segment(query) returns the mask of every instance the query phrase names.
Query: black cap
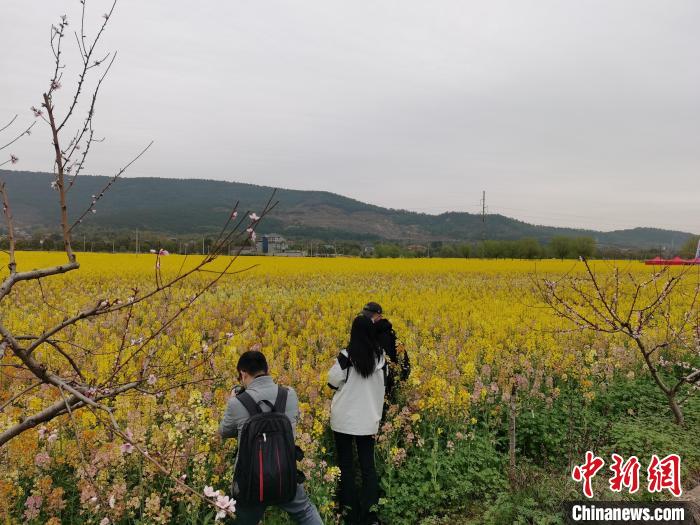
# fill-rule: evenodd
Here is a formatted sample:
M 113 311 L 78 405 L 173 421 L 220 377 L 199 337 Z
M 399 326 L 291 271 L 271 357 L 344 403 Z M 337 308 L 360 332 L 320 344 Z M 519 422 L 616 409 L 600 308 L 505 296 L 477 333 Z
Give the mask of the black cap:
M 375 313 L 380 314 L 382 314 L 382 308 L 378 303 L 374 302 L 369 302 L 363 307 L 363 311 Z

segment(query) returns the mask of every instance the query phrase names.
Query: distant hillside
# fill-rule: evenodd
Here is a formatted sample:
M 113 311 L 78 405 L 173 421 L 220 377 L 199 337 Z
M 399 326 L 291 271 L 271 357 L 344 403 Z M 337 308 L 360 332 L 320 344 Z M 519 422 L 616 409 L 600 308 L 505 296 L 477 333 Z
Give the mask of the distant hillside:
M 276 193 L 280 204 L 261 225 L 260 233 L 276 231 L 292 238 L 307 239 L 360 240 L 389 240 L 423 242 L 430 240 L 461 241 L 488 239 L 515 239 L 529 237 L 545 242 L 557 235 L 594 237 L 599 244 L 629 248 L 652 248 L 673 244 L 678 246 L 688 239 L 689 233 L 648 228 L 602 232 L 533 225 L 500 215 L 488 215 L 484 226 L 479 215 L 453 212 L 433 215 L 383 208 L 328 192 L 283 189 Z M 106 230 L 140 229 L 171 234 L 211 233 L 221 227 L 234 203 L 239 199 L 243 209 L 259 211 L 270 196 L 273 188 L 242 183 L 195 179 L 142 178 L 124 178 L 117 181 L 97 207 L 97 213 L 87 218 L 84 228 Z M 56 226 L 59 212 L 55 193 L 50 186 L 52 174 L 0 170 L 0 177 L 6 180 L 16 224 L 25 231 Z M 108 177 L 82 176 L 69 193 L 69 208 L 73 216 L 78 215 L 107 182 Z

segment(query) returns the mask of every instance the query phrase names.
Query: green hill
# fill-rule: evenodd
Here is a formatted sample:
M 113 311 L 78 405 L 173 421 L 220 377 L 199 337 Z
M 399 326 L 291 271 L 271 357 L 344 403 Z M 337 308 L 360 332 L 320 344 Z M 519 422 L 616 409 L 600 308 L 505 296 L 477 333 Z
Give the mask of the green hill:
M 484 224 L 479 215 L 453 212 L 434 215 L 382 208 L 328 192 L 281 189 L 275 196 L 281 203 L 261 225 L 260 232 L 279 232 L 291 238 L 330 240 L 389 240 L 413 242 L 425 242 L 431 240 L 456 241 L 475 241 L 484 238 L 497 240 L 530 237 L 545 242 L 555 236 L 591 236 L 600 244 L 628 248 L 653 248 L 672 244 L 679 246 L 690 237 L 689 233 L 649 228 L 602 232 L 534 225 L 500 215 L 488 215 Z M 239 199 L 243 210 L 259 211 L 272 193 L 272 188 L 243 183 L 196 179 L 124 178 L 117 181 L 98 205 L 96 214 L 90 214 L 82 227 L 87 231 L 104 230 L 114 231 L 140 229 L 167 234 L 205 234 L 217 231 L 226 219 L 234 203 Z M 55 191 L 50 188 L 52 174 L 42 173 L 0 170 L 0 178 L 6 181 L 17 226 L 28 233 L 36 229 L 55 228 L 59 211 Z M 108 177 L 82 176 L 68 194 L 69 209 L 73 218 L 80 214 L 107 183 Z

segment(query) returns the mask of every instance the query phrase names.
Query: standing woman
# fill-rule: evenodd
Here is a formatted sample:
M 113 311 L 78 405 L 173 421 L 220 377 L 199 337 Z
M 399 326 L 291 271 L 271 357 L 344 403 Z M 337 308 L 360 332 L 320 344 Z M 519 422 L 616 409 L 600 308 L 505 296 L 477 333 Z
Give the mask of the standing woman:
M 353 320 L 348 347 L 341 351 L 328 376 L 328 385 L 336 390 L 331 405 L 331 425 L 334 435 L 338 464 L 341 471 L 339 496 L 346 524 L 378 524 L 376 513 L 372 508 L 378 503 L 379 489 L 374 460 L 375 435 L 378 431 L 381 418 L 385 391 L 385 358 L 373 337 L 373 323 L 371 317 L 360 315 Z M 356 445 L 362 478 L 362 487 L 358 495 L 355 484 L 353 441 Z

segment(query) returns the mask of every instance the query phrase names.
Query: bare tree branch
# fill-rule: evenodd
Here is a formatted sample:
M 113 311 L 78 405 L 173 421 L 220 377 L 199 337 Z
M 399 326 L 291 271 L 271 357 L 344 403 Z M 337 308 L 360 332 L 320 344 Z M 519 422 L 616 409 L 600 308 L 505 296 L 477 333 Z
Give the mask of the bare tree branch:
M 9 293 L 16 283 L 23 281 L 39 279 L 68 272 L 79 268 L 79 264 L 74 261 L 74 262 L 47 268 L 22 272 L 18 272 L 7 277 L 0 286 L 0 302 Z
M 629 306 L 624 308 L 624 318 L 618 312 L 625 289 L 618 268 L 613 268 L 612 277 L 598 277 L 586 259 L 582 259 L 586 272 L 586 277 L 583 281 L 572 275 L 555 283 L 546 279 L 535 284 L 542 300 L 558 316 L 591 331 L 604 334 L 620 333 L 632 339 L 653 380 L 666 397 L 677 423 L 684 424 L 684 417 L 676 397 L 683 384 L 693 384 L 700 380 L 700 371 L 694 371 L 674 380 L 674 386 L 670 387 L 667 382 L 668 375 L 663 373 L 663 361 L 653 358 L 654 353 L 662 349 L 684 348 L 691 316 L 697 309 L 700 285 L 696 286 L 691 296 L 686 295 L 680 285 L 688 270 L 669 276 L 661 287 L 659 281 L 667 273 L 666 269 L 654 273 L 648 281 L 639 282 L 628 272 L 627 277 L 631 287 Z M 677 308 L 688 308 L 687 312 L 678 319 L 672 312 Z M 683 297 L 685 302 L 676 306 L 674 297 Z M 634 324 L 632 319 L 636 313 L 637 318 Z M 657 324 L 655 317 L 662 321 Z
M 11 210 L 4 180 L 0 182 L 0 193 L 2 197 L 2 208 L 8 230 L 9 258 L 8 268 L 11 276 L 16 274 L 16 269 L 17 267 L 15 257 L 15 237 L 12 213 Z
M 139 383 L 130 383 L 114 389 L 106 393 L 96 395 L 94 401 L 81 395 L 71 395 L 66 400 L 60 399 L 45 409 L 35 414 L 28 417 L 21 422 L 8 429 L 0 434 L 0 447 L 23 432 L 34 427 L 52 420 L 61 415 L 67 413 L 67 404 L 74 410 L 87 405 L 100 409 L 104 409 L 97 402 L 105 399 L 112 398 L 136 388 Z M 70 387 L 65 389 L 70 392 L 75 390 Z
M 19 114 L 15 114 L 13 118 L 9 121 L 9 123 L 4 126 L 1 129 L 0 127 L 0 132 L 4 131 L 4 130 L 9 128 L 14 122 L 17 119 L 18 115 Z
M 15 137 L 9 142 L 1 146 L 0 147 L 0 151 L 4 149 L 5 149 L 19 140 L 26 135 L 30 134 L 32 129 L 36 123 L 36 120 L 25 129 L 25 130 Z
M 78 102 L 87 74 L 90 59 L 101 37 L 104 32 L 109 21 L 116 6 L 117 0 L 114 0 L 110 10 L 107 12 L 103 22 L 95 38 L 90 46 L 89 50 L 83 54 L 83 69 L 79 76 L 77 87 L 73 99 L 63 120 L 56 130 L 60 132 L 70 118 Z M 83 12 L 81 26 L 81 38 L 83 42 L 83 49 L 85 49 L 84 44 L 85 35 L 84 30 L 84 12 L 85 4 L 83 1 Z
M 2 413 L 8 406 L 12 404 L 18 399 L 27 393 L 34 389 L 43 384 L 41 381 L 34 383 L 17 394 L 4 403 L 0 408 L 0 413 Z
M 134 163 L 150 149 L 154 142 L 152 140 L 144 149 L 122 168 L 110 179 L 105 187 L 97 194 L 93 198 L 91 203 L 88 207 L 69 228 L 69 232 L 73 230 L 78 225 L 79 225 L 88 214 L 95 209 L 95 206 L 100 199 L 104 197 L 105 194 L 121 175 Z

